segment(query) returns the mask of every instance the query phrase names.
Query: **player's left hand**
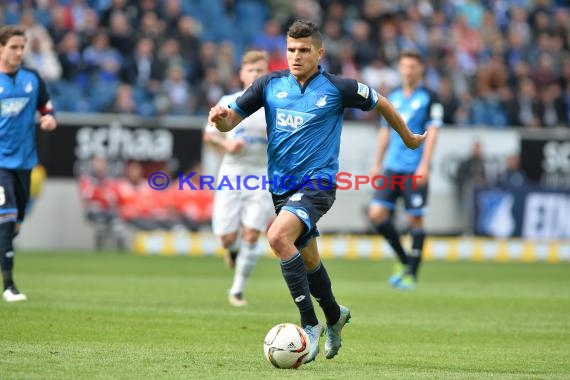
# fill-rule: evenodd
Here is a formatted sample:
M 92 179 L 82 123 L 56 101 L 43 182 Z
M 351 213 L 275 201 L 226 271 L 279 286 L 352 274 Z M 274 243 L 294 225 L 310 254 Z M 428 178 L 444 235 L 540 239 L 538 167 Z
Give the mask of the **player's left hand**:
M 412 134 L 410 139 L 408 139 L 404 141 L 407 147 L 414 150 L 418 148 L 425 140 L 427 136 L 427 130 L 425 133 L 421 135 L 417 134 Z
M 57 126 L 57 122 L 54 116 L 49 114 L 47 114 L 40 117 L 40 128 L 45 131 L 53 131 Z

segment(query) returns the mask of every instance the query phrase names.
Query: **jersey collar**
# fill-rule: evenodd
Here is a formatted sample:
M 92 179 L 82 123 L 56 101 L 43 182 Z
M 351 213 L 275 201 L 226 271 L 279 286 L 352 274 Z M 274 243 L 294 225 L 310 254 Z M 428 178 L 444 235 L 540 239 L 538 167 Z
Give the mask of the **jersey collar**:
M 312 81 L 318 76 L 324 72 L 324 68 L 320 65 L 318 65 L 318 69 L 316 73 L 314 73 L 311 77 L 310 76 L 302 87 L 300 87 L 301 91 L 301 94 L 303 94 L 310 83 Z M 290 79 L 299 87 L 299 83 L 294 76 L 290 73 Z

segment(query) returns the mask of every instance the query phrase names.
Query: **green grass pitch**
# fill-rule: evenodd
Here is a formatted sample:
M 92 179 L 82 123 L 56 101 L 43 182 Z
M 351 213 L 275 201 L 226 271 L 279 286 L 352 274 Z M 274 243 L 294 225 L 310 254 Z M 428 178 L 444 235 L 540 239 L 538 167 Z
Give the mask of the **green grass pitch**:
M 427 262 L 417 291 L 403 293 L 390 289 L 386 282 L 391 269 L 391 261 L 353 261 L 338 259 L 326 261 L 337 299 L 351 308 L 353 319 L 343 332 L 343 346 L 338 357 L 327 361 L 321 351 L 316 361 L 296 370 L 276 370 L 263 357 L 262 343 L 266 332 L 278 322 L 298 322 L 298 314 L 285 286 L 276 259 L 262 258 L 247 287 L 248 308 L 236 309 L 227 304 L 226 293 L 230 285 L 232 272 L 223 265 L 223 259 L 210 257 L 143 257 L 113 253 L 45 253 L 19 252 L 16 261 L 16 278 L 20 288 L 28 295 L 30 301 L 16 304 L 0 303 L 0 379 L 289 379 L 410 379 L 417 378 L 448 379 L 570 379 L 570 264 L 543 264 L 447 262 Z

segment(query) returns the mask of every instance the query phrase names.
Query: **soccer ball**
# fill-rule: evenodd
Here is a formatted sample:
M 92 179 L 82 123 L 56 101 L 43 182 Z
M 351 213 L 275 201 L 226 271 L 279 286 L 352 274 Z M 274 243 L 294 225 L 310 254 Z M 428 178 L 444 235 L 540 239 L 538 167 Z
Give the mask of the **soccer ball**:
M 297 368 L 302 364 L 304 359 L 309 354 L 309 338 L 305 331 L 300 327 L 294 324 L 288 323 L 282 323 L 271 328 L 265 337 L 264 342 L 264 354 L 267 360 L 274 366 L 282 369 Z

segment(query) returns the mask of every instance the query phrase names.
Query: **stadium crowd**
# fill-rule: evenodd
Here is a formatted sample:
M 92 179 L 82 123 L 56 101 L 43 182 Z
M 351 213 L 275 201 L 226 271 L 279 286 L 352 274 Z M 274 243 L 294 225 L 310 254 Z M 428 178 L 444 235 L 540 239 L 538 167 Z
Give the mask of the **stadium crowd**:
M 211 223 L 214 192 L 206 188 L 201 188 L 199 182 L 195 182 L 201 170 L 200 164 L 192 165 L 187 171 L 196 174 L 189 179 L 198 190 L 181 191 L 174 180 L 169 187 L 162 190 L 155 190 L 149 186 L 148 179 L 149 168 L 139 161 L 126 162 L 123 176 L 115 177 L 109 174 L 107 159 L 95 155 L 90 162 L 89 169 L 79 175 L 78 182 L 80 197 L 86 218 L 95 227 L 95 247 L 100 250 L 112 237 L 118 249 L 125 249 L 125 227 L 129 226 L 137 230 L 149 231 L 164 230 L 186 230 L 197 231 Z
M 427 67 L 425 84 L 439 96 L 445 108 L 445 123 L 466 127 L 480 125 L 502 128 L 508 126 L 539 127 L 570 127 L 570 12 L 567 0 L 415 0 L 393 1 L 361 0 L 140 0 L 8 0 L 0 2 L 0 24 L 24 24 L 28 29 L 29 44 L 24 64 L 38 70 L 49 85 L 57 110 L 75 112 L 125 112 L 143 116 L 170 115 L 205 115 L 223 94 L 237 91 L 240 86 L 236 68 L 242 52 L 249 47 L 266 48 L 271 54 L 270 70 L 286 68 L 284 31 L 294 18 L 310 19 L 322 26 L 327 54 L 323 63 L 331 72 L 359 79 L 376 87 L 383 95 L 400 83 L 395 65 L 400 50 L 413 48 L 423 53 Z M 365 113 L 351 112 L 346 118 L 361 119 L 374 117 Z

